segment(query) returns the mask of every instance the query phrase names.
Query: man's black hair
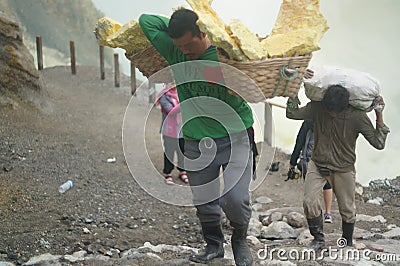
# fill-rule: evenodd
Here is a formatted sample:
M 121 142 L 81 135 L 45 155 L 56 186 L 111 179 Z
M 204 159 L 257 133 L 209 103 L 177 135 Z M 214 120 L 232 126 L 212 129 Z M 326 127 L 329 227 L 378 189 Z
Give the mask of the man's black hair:
M 348 106 L 349 102 L 349 94 L 348 90 L 343 87 L 339 85 L 332 85 L 326 90 L 322 100 L 323 103 L 329 112 L 334 112 L 339 113 L 341 112 Z
M 198 15 L 193 11 L 188 9 L 182 8 L 177 10 L 171 15 L 171 17 L 169 22 L 168 31 L 169 35 L 172 39 L 176 39 L 181 37 L 188 32 L 191 32 L 193 36 L 197 36 L 197 37 L 201 38 L 200 30 L 197 24 L 196 23 L 198 19 Z

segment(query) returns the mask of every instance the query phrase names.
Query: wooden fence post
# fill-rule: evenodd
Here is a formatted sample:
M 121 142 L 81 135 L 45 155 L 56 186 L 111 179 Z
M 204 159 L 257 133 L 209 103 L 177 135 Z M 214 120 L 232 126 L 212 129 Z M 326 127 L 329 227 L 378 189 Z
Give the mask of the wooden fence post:
M 267 145 L 271 146 L 272 144 L 273 124 L 272 123 L 272 105 L 266 102 L 265 104 L 264 117 L 265 124 L 264 125 L 264 141 Z
M 43 61 L 42 44 L 42 37 L 38 35 L 39 36 L 36 36 L 37 55 L 38 70 L 42 70 L 43 68 Z
M 136 89 L 136 75 L 135 66 L 133 62 L 131 60 L 130 68 L 131 66 L 130 70 L 131 78 L 131 95 L 135 95 L 137 87 Z
M 71 65 L 71 71 L 74 76 L 76 73 L 76 63 L 75 48 L 74 41 L 71 40 L 70 43 L 70 49 Z
M 120 77 L 119 68 L 118 53 L 114 53 L 114 75 L 115 83 L 115 87 L 120 87 Z
M 155 97 L 156 99 L 155 94 L 156 90 L 155 87 L 155 83 L 150 81 L 148 81 L 149 98 L 149 103 L 153 104 L 155 101 Z
M 104 80 L 105 78 L 104 60 L 104 46 L 99 45 L 101 46 L 99 46 L 100 58 L 100 74 L 101 80 Z

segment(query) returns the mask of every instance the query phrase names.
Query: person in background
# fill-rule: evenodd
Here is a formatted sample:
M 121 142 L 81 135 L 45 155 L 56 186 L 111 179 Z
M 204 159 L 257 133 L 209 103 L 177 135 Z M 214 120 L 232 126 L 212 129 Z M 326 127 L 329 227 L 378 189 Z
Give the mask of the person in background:
M 355 151 L 357 138 L 360 133 L 374 147 L 380 150 L 384 149 L 387 136 L 390 131 L 383 121 L 383 108 L 375 109 L 376 123 L 375 128 L 366 113 L 349 105 L 349 92 L 343 87 L 339 85 L 334 85 L 327 88 L 321 102 L 311 101 L 306 106 L 299 108 L 300 102 L 297 96 L 293 98 L 288 98 L 286 112 L 287 118 L 300 120 L 309 119 L 314 120 L 314 150 L 309 164 L 306 178 L 303 205 L 310 232 L 314 238 L 308 247 L 317 250 L 322 249 L 325 245 L 323 230 L 322 203 L 322 188 L 327 181 L 331 184 L 337 200 L 340 214 L 342 219 L 342 238 L 346 240 L 348 246 L 353 246 L 353 235 L 356 218 L 355 193 L 355 167 L 356 155 Z M 378 105 L 384 106 L 383 98 L 379 96 L 374 100 Z M 304 77 L 305 79 L 313 77 L 313 71 L 307 70 Z
M 173 69 L 181 106 L 183 122 L 183 136 L 185 140 L 185 166 L 191 187 L 194 206 L 196 207 L 206 245 L 204 250 L 198 254 L 190 256 L 189 260 L 199 263 L 208 263 L 215 258 L 224 257 L 224 236 L 221 226 L 221 208 L 228 218 L 233 229 L 231 240 L 233 253 L 236 265 L 253 265 L 252 255 L 246 239 L 251 213 L 249 187 L 252 176 L 253 158 L 251 143 L 255 143 L 252 127 L 254 121 L 251 108 L 242 98 L 231 94 L 223 83 L 207 79 L 204 74 L 219 74 L 218 59 L 217 47 L 213 46 L 205 33 L 201 32 L 197 24 L 198 15 L 191 10 L 181 8 L 173 12 L 170 18 L 156 15 L 142 14 L 139 18 L 139 23 L 143 32 L 159 53 L 165 58 L 169 65 L 186 66 L 190 63 L 195 63 L 200 60 L 197 65 L 208 65 L 213 67 L 204 68 L 194 73 L 189 67 L 183 71 L 185 80 L 181 82 L 177 78 L 179 70 Z M 221 194 L 219 177 L 221 168 L 224 188 Z M 197 73 L 203 76 L 204 80 L 198 78 L 187 81 L 190 77 Z M 211 66 L 209 62 L 214 62 Z
M 160 93 L 155 105 L 161 105 L 162 119 L 161 127 L 160 131 L 163 137 L 164 151 L 164 164 L 163 173 L 167 184 L 174 184 L 171 173 L 174 168 L 174 155 L 176 152 L 177 158 L 177 168 L 179 172 L 179 179 L 186 184 L 188 182 L 188 178 L 186 172 L 183 167 L 184 158 L 183 154 L 184 150 L 184 141 L 181 130 L 182 124 L 182 119 L 180 111 L 180 105 L 175 83 L 168 83 Z
M 296 165 L 299 170 L 304 180 L 307 172 L 308 162 L 310 161 L 312 153 L 314 141 L 313 132 L 313 120 L 304 120 L 297 135 L 295 145 L 292 153 L 290 159 L 290 164 L 289 168 L 288 175 L 294 175 L 296 171 L 295 169 Z M 326 182 L 323 188 L 323 195 L 325 206 L 324 223 L 332 223 L 331 209 L 333 192 L 329 182 Z

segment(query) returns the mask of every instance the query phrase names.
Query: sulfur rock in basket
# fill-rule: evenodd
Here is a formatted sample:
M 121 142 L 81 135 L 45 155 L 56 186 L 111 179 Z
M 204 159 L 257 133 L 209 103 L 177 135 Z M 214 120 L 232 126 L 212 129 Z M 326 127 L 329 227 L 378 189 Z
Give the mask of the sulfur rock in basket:
M 108 45 L 107 41 L 107 37 L 113 34 L 119 30 L 122 26 L 122 24 L 110 18 L 105 17 L 98 19 L 98 20 L 95 26 L 94 33 L 95 36 L 99 44 L 99 45 L 106 46 Z
M 126 53 L 131 54 L 136 53 L 145 49 L 151 45 L 151 44 L 143 33 L 137 20 L 134 19 L 123 25 L 111 19 L 112 18 L 103 17 L 96 22 L 94 33 L 98 41 L 99 45 L 108 46 L 114 48 L 120 48 L 125 49 Z
M 311 58 L 311 52 L 319 49 L 317 42 L 328 28 L 326 21 L 319 11 L 319 0 L 284 0 L 276 23 L 270 36 L 260 42 L 257 36 L 238 20 L 232 20 L 229 25 L 224 24 L 210 5 L 212 1 L 208 0 L 186 0 L 199 16 L 198 24 L 201 30 L 207 34 L 213 44 L 223 51 L 219 56 L 222 67 L 222 71 L 228 88 L 234 87 L 233 91 L 248 102 L 259 102 L 277 96 L 295 96 L 299 90 L 303 75 Z M 116 43 L 109 41 L 107 45 L 113 45 L 123 48 L 127 51 L 126 55 L 145 76 L 152 77 L 154 82 L 167 82 L 172 81 L 173 77 L 170 70 L 158 75 L 152 76 L 154 73 L 168 66 L 167 62 L 161 56 L 154 47 L 146 43 L 147 39 L 135 48 L 130 47 L 131 43 L 126 47 L 120 47 L 124 43 L 115 32 Z M 297 14 L 301 14 L 301 20 Z M 234 67 L 238 71 L 232 71 Z M 141 34 L 138 38 L 143 38 Z
M 253 60 L 259 60 L 267 58 L 267 52 L 265 48 L 261 44 L 258 37 L 252 32 L 240 21 L 236 19 L 232 19 L 229 24 L 226 28 L 229 33 L 234 39 L 234 40 L 239 46 L 248 59 Z
M 249 49 L 254 51 L 257 50 L 263 50 L 257 38 L 254 34 L 247 34 L 250 32 L 243 24 L 239 26 L 237 21 L 231 29 L 239 29 L 235 31 L 236 35 L 232 35 L 232 30 L 227 30 L 227 26 L 214 10 L 211 7 L 209 1 L 205 0 L 186 0 L 199 17 L 197 23 L 201 31 L 206 33 L 212 44 L 224 50 L 233 60 L 240 61 L 246 61 L 250 59 L 259 59 L 265 56 L 265 52 L 261 54 L 256 54 L 255 57 L 244 53 Z M 252 35 L 254 37 L 256 42 L 249 41 L 244 43 L 242 48 L 237 40 L 245 39 Z M 256 49 L 258 45 L 260 49 Z M 240 27 L 243 30 L 239 30 Z
M 284 0 L 281 6 L 277 19 L 270 35 L 262 41 L 262 43 L 268 52 L 269 57 L 280 56 L 284 55 L 288 56 L 292 56 L 296 54 L 304 55 L 320 49 L 318 42 L 329 28 L 326 20 L 320 11 L 319 4 L 319 0 Z

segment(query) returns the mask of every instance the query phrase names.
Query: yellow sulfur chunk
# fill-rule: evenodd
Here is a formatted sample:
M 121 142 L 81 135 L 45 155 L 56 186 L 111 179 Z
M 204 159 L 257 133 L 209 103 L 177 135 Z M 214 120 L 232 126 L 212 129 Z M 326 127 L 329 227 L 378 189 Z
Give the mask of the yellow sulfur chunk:
M 291 31 L 304 28 L 313 28 L 318 33 L 318 37 L 322 37 L 322 36 L 329 28 L 326 20 L 323 15 L 320 11 L 319 4 L 319 0 L 284 0 L 281 5 L 278 17 L 272 30 L 271 35 L 278 34 L 284 34 Z
M 267 50 L 270 57 L 275 56 L 280 56 L 284 54 L 288 56 L 293 55 L 297 48 L 301 54 L 311 52 L 319 49 L 318 41 L 322 38 L 323 34 L 329 29 L 328 23 L 319 9 L 319 0 L 283 0 L 279 13 L 272 32 L 263 42 Z
M 317 33 L 313 30 L 309 29 L 300 29 L 298 30 L 292 31 L 285 34 L 275 34 L 265 39 L 261 42 L 266 48 L 270 57 L 275 56 L 281 57 L 282 55 L 291 56 L 295 55 L 297 53 L 300 55 L 304 55 L 320 49 L 316 40 L 318 39 L 316 36 Z M 299 36 L 303 36 L 300 39 Z
M 236 19 L 232 19 L 227 29 L 230 34 L 235 40 L 238 45 L 246 56 L 251 60 L 259 60 L 267 57 L 267 53 L 265 49 L 259 40 L 257 36 L 253 33 L 240 21 Z
M 106 42 L 107 46 L 123 48 L 129 54 L 133 54 L 148 47 L 150 43 L 147 38 L 144 34 L 137 20 L 131 20 L 131 21 L 123 25 L 118 31 L 111 35 L 107 37 Z
M 122 24 L 119 23 L 111 18 L 103 17 L 98 20 L 95 26 L 95 28 L 94 32 L 95 36 L 98 41 L 99 45 L 103 45 L 106 46 L 106 41 L 107 37 L 113 34 L 118 31 L 118 29 L 122 27 Z
M 186 0 L 199 17 L 199 19 L 197 23 L 201 31 L 206 33 L 211 40 L 212 44 L 223 49 L 227 52 L 231 59 L 239 61 L 244 61 L 249 60 L 243 53 L 233 38 L 227 33 L 225 23 L 221 20 L 217 14 L 211 7 L 208 0 Z
M 120 48 L 124 49 L 128 54 L 132 54 L 144 49 L 148 47 L 150 43 L 142 31 L 139 24 L 137 20 L 133 20 L 123 25 L 109 18 L 100 18 L 96 24 L 94 32 L 100 46 L 101 45 L 106 46 L 114 48 Z

